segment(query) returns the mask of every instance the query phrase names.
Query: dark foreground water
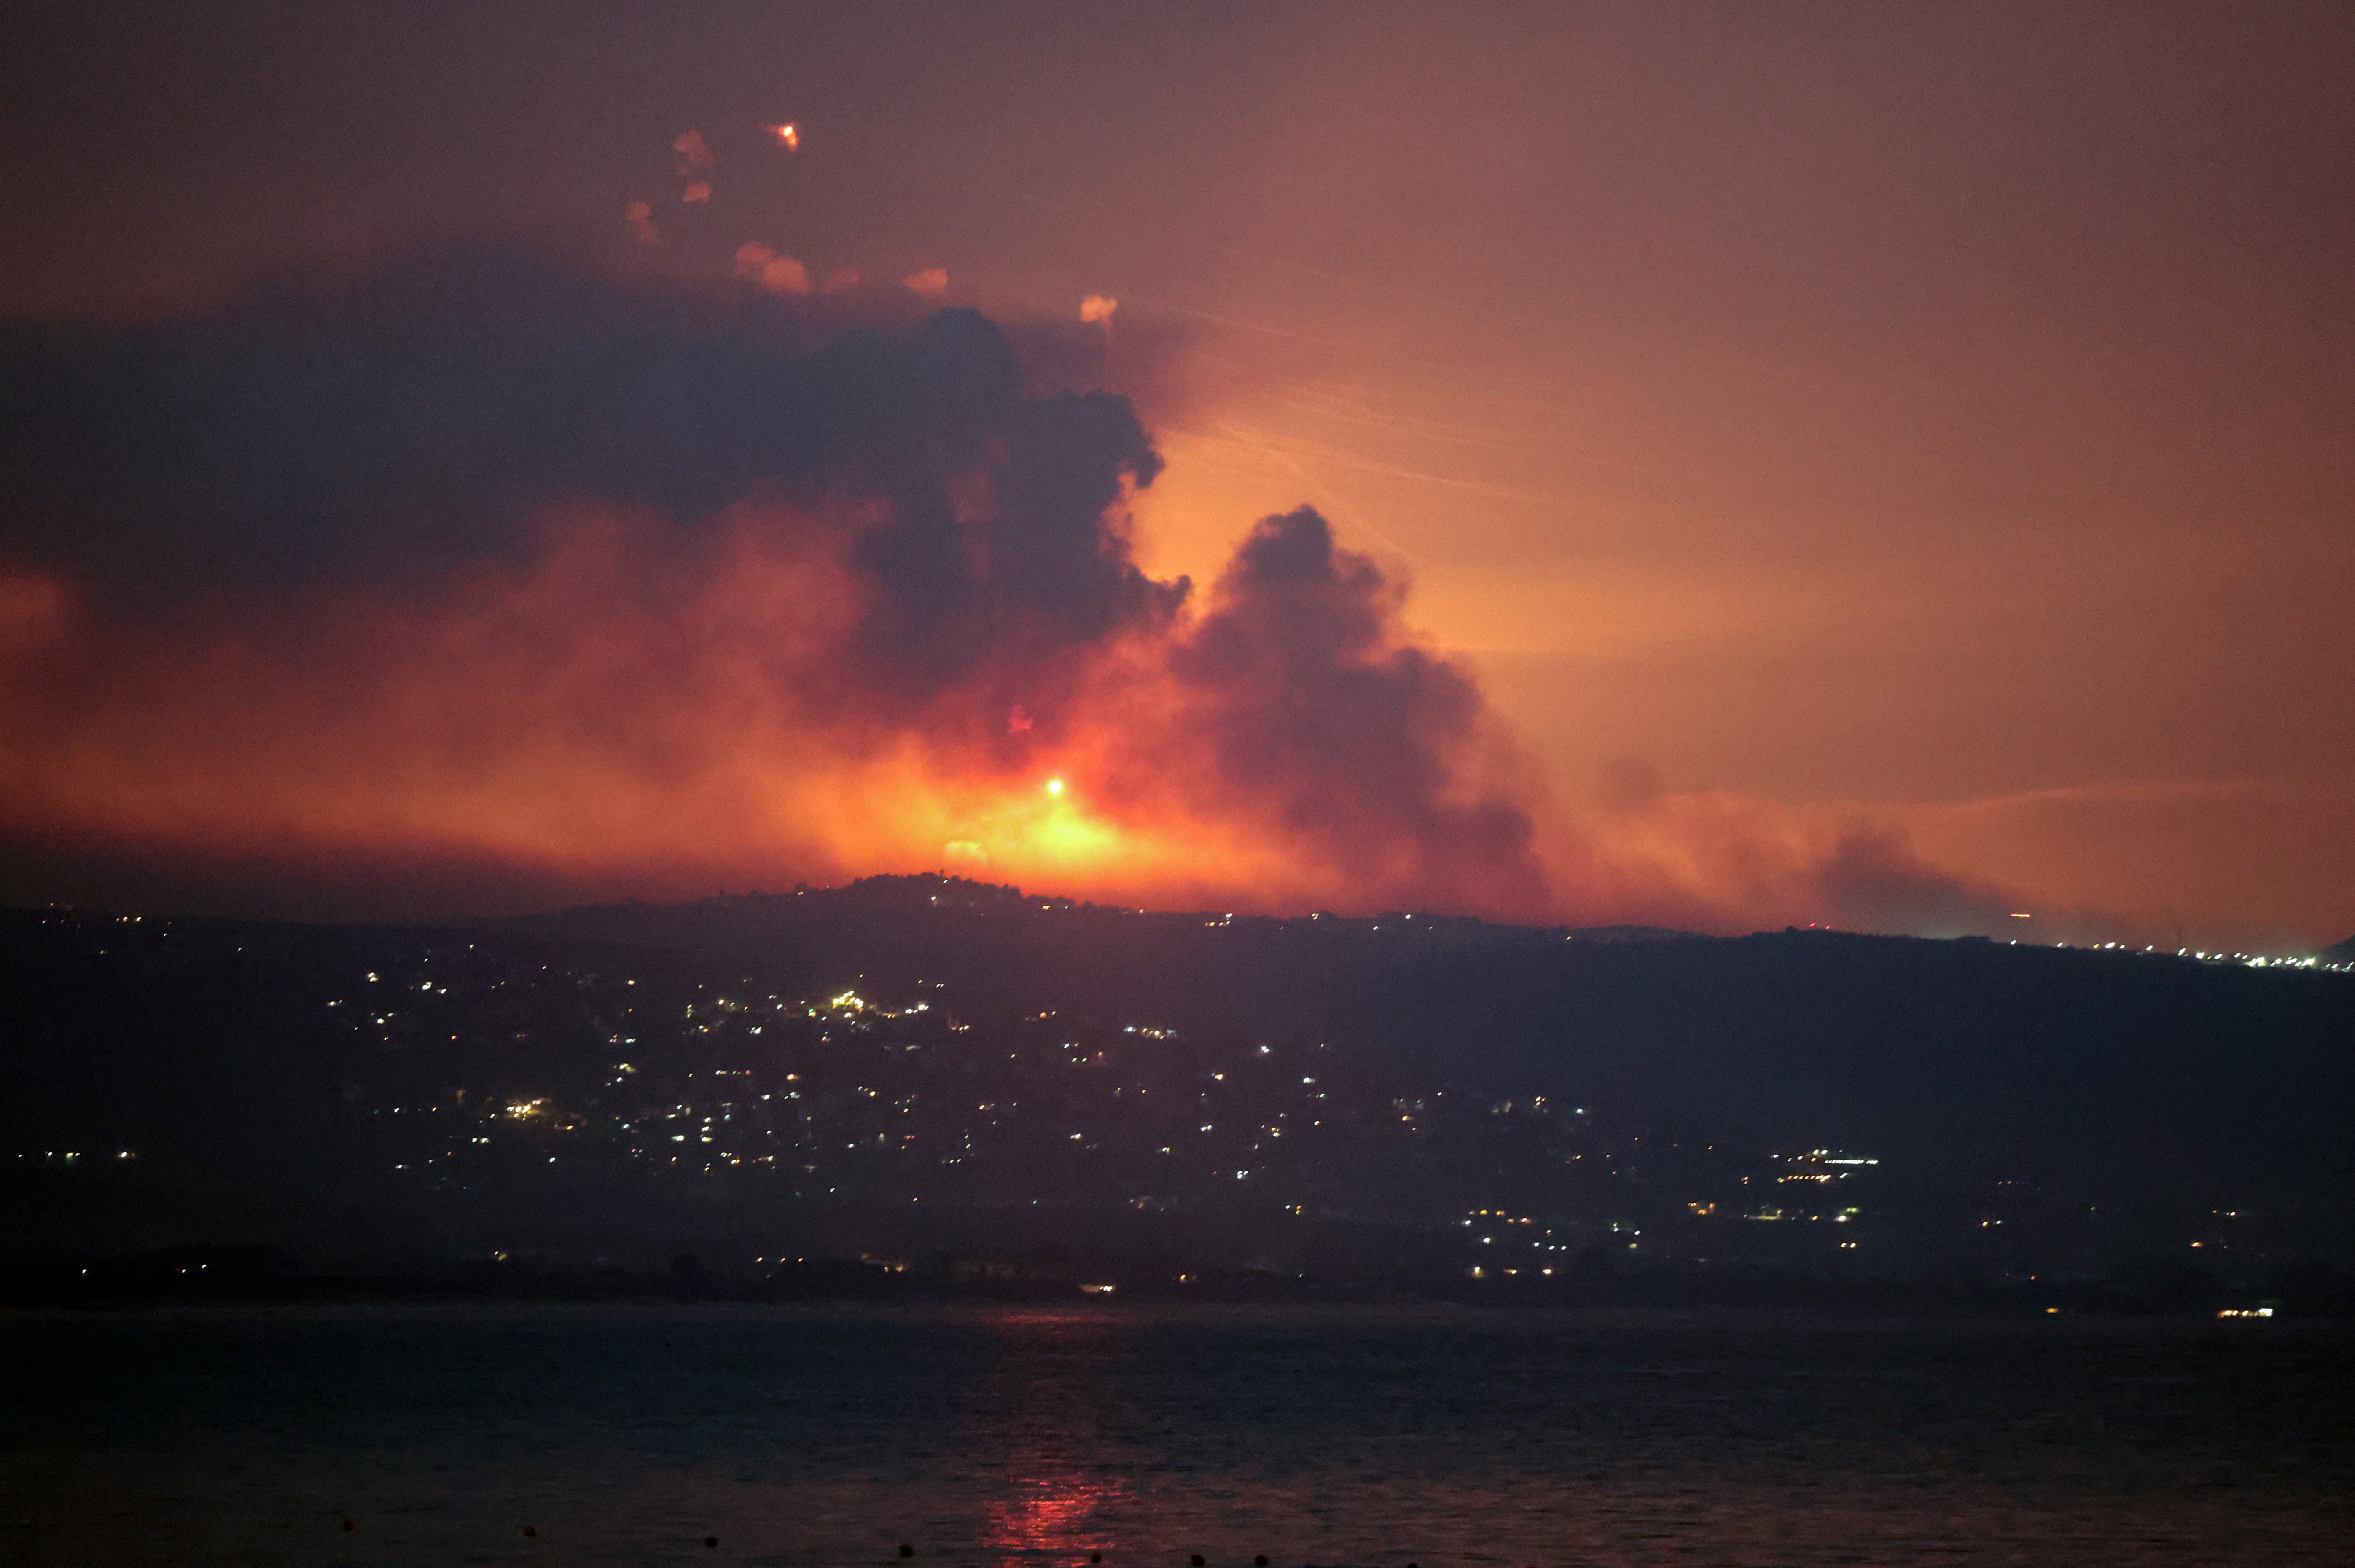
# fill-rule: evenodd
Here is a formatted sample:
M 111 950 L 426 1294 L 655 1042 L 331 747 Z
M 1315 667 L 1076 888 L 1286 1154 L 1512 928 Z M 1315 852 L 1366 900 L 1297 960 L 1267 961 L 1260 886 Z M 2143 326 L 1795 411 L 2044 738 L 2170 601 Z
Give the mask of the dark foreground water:
M 1180 1568 L 1199 1551 L 1214 1568 L 1251 1563 L 1478 1568 L 1624 1563 L 2355 1563 L 2355 1335 L 2326 1326 L 2089 1322 L 1860 1326 L 1753 1318 L 1607 1318 L 1431 1312 L 384 1307 L 190 1310 L 0 1316 L 0 1563 L 37 1564 L 665 1563 L 893 1565 L 905 1541 L 921 1568 L 1037 1564 Z

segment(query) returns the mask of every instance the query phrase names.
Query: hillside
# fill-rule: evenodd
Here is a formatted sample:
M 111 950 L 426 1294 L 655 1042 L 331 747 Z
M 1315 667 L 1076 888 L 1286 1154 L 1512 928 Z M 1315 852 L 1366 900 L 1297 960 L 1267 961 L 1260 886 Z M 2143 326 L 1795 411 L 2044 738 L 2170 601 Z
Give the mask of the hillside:
M 952 880 L 909 878 L 678 906 L 613 905 L 469 928 L 335 927 L 33 912 L 0 919 L 0 1001 L 14 1081 L 1 1105 L 0 1253 L 105 1258 L 192 1243 L 273 1247 L 308 1265 L 367 1272 L 526 1257 L 549 1267 L 655 1266 L 682 1253 L 741 1271 L 794 1257 L 898 1257 L 999 1279 L 1091 1266 L 1145 1281 L 1223 1269 L 1348 1283 L 1625 1271 L 2002 1280 L 2100 1276 L 2139 1256 L 2234 1278 L 2353 1255 L 2355 976 L 2094 952 L 1791 932 L 1724 939 L 1649 930 L 1558 931 L 1412 914 L 1284 920 L 1101 909 Z
M 2319 1197 L 2355 1168 L 2339 1130 L 2355 1106 L 2355 976 L 2275 972 L 2125 953 L 1794 931 L 1729 939 L 1651 931 L 1566 932 L 1416 914 L 1284 920 L 1095 909 L 948 879 L 875 879 L 846 890 L 575 911 L 528 923 L 537 931 L 664 946 L 809 977 L 865 973 L 890 983 L 945 982 L 954 995 L 1004 1008 L 1162 1018 L 1189 1030 L 1328 1038 L 1429 1077 L 1468 1080 L 1499 1094 L 1552 1093 L 1628 1117 L 1703 1124 L 1769 1144 L 1871 1143 L 1928 1167 L 2184 1189 L 2249 1183 Z

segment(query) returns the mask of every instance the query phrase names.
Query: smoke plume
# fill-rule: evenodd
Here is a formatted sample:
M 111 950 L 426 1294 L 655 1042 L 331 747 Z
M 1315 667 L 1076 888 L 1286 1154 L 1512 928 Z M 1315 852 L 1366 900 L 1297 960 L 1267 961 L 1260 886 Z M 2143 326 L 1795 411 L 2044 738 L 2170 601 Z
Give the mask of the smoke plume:
M 1515 917 L 1736 927 L 1805 920 L 1943 932 L 2002 925 L 2008 899 L 1926 865 L 1890 829 L 1859 819 L 1828 833 L 1758 801 L 1673 790 L 1640 762 L 1613 768 L 1582 829 L 1555 813 L 1468 674 L 1402 629 L 1403 585 L 1305 507 L 1259 521 L 1204 595 L 1136 565 L 1128 507 L 1163 463 L 1128 391 L 1171 401 L 1183 340 L 1149 319 L 1113 339 L 1110 318 L 1004 323 L 938 304 L 938 272 L 866 289 L 751 243 L 712 288 L 614 277 L 528 252 L 466 248 L 400 255 L 344 278 L 276 277 L 211 313 L 134 325 L 0 325 L 0 897 L 119 889 L 231 888 L 243 906 L 425 914 L 625 894 L 664 898 L 940 867 L 1123 902 L 1286 910 L 1434 907 Z
M 478 903 L 509 885 L 670 894 L 945 864 L 1138 901 L 1200 896 L 1262 906 L 1432 904 L 1533 916 L 1551 907 L 1527 806 L 1472 681 L 1400 631 L 1401 589 L 1305 509 L 1260 523 L 1199 607 L 1186 580 L 1155 581 L 1134 563 L 1126 500 L 1162 464 L 1128 399 L 1081 384 L 1051 335 L 1039 375 L 1016 330 L 893 290 L 777 288 L 772 254 L 724 292 L 650 286 L 512 252 L 458 251 L 404 257 L 340 282 L 282 278 L 210 315 L 134 325 L 0 328 L 0 762 L 10 784 L 0 827 L 18 847 L 297 865 L 463 864 L 485 869 Z

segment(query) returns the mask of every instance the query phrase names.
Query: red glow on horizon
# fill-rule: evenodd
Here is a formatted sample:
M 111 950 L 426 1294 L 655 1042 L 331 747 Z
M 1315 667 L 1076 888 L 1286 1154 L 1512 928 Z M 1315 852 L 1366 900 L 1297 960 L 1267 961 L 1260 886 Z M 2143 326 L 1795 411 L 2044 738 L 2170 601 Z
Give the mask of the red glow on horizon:
M 1041 783 L 1028 756 L 1048 725 L 1011 734 L 957 717 L 955 694 L 900 720 L 866 718 L 834 661 L 861 601 L 838 562 L 748 507 L 687 561 L 672 559 L 655 524 L 597 510 L 551 517 L 529 565 L 474 570 L 434 601 L 331 596 L 272 618 L 228 613 L 109 637 L 46 578 L 7 579 L 0 657 L 41 663 L 64 678 L 45 691 L 9 686 L 0 756 L 22 784 L 0 810 L 0 827 L 43 841 L 122 844 L 211 857 L 289 857 L 310 863 L 467 863 L 546 873 L 613 894 L 698 896 L 712 887 L 845 880 L 878 870 L 939 869 L 1125 903 L 1224 901 L 1257 908 L 1354 907 L 1409 898 L 1497 907 L 1476 882 L 1417 885 L 1409 861 L 1332 864 L 1283 821 L 1223 789 L 1180 741 L 1188 700 L 1148 644 L 1116 643 L 1079 669 L 1051 733 L 1063 771 Z M 1095 782 L 1084 804 L 1066 786 L 1075 765 Z
M 550 516 L 529 563 L 472 569 L 436 597 L 401 601 L 346 592 L 274 610 L 228 604 L 135 631 L 105 628 L 57 581 L 22 574 L 0 581 L 0 759 L 18 785 L 0 805 L 0 831 L 22 842 L 105 849 L 155 861 L 279 867 L 272 878 L 330 888 L 359 868 L 397 882 L 451 867 L 436 908 L 536 908 L 557 887 L 567 900 L 698 898 L 717 890 L 842 882 L 878 871 L 941 871 L 1116 904 L 1292 913 L 1411 907 L 1540 922 L 1651 923 L 1741 931 L 1838 908 L 1835 875 L 1886 887 L 1927 875 L 1895 839 L 1862 837 L 1716 795 L 1669 796 L 1582 832 L 1539 808 L 1536 851 L 1550 884 L 1532 886 L 1505 865 L 1433 860 L 1414 842 L 1334 837 L 1283 797 L 1239 789 L 1209 763 L 1198 695 L 1172 676 L 1166 639 L 1128 637 L 1090 653 L 1051 709 L 979 707 L 958 690 L 898 717 L 871 714 L 838 661 L 863 600 L 838 558 L 785 514 L 741 507 L 688 553 L 654 519 L 591 508 Z M 1059 770 L 1042 779 L 1039 749 L 1050 746 Z

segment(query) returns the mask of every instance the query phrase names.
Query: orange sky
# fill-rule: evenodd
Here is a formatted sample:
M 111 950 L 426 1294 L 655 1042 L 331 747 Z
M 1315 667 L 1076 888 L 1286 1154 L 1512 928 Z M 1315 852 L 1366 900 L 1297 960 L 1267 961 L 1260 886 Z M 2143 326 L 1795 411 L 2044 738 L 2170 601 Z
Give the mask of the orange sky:
M 1406 624 L 1476 672 L 1533 768 L 1566 913 L 1677 913 L 1673 886 L 1739 919 L 1803 913 L 1793 879 L 1860 826 L 1986 895 L 2147 937 L 2299 947 L 2355 931 L 2355 548 L 2349 277 L 2355 274 L 2355 27 L 2333 6 L 1388 8 L 1092 5 L 979 12 L 960 7 L 777 8 L 681 19 L 658 7 L 503 8 L 495 16 L 16 21 L 4 123 L 18 193 L 0 250 L 0 313 L 52 321 L 197 308 L 289 260 L 351 261 L 421 240 L 519 233 L 653 276 L 732 278 L 748 243 L 799 263 L 798 290 L 946 272 L 945 297 L 1007 319 L 1092 315 L 1167 464 L 1135 504 L 1138 564 L 1208 585 L 1256 518 L 1305 503 L 1412 588 Z M 1110 895 L 1121 883 L 1030 859 L 1009 871 Z M 1330 891 L 1313 875 L 1267 875 L 1272 898 Z M 685 882 L 744 879 L 692 854 Z M 1156 860 L 1145 891 L 1187 883 Z M 696 129 L 709 166 L 674 151 Z

